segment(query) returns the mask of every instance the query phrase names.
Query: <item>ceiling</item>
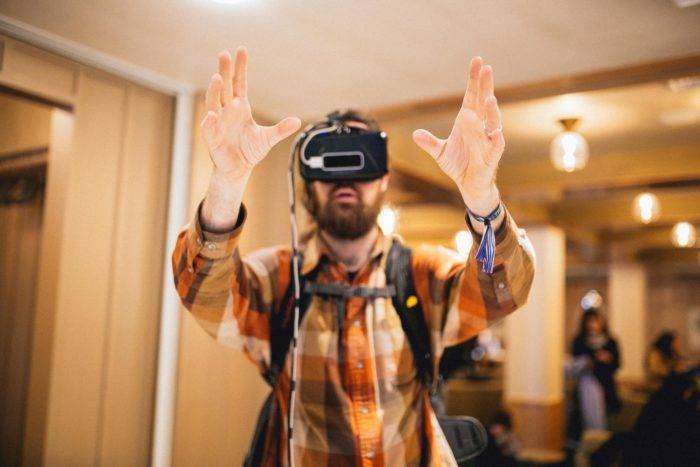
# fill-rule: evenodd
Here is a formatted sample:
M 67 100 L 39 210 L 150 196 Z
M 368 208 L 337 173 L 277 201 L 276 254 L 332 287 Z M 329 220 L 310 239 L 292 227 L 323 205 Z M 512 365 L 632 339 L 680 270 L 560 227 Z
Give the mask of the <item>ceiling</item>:
M 700 53 L 700 6 L 679 9 L 672 0 L 589 0 L 585 2 L 562 2 L 538 0 L 506 0 L 410 2 L 399 0 L 363 3 L 344 1 L 241 0 L 229 5 L 206 0 L 0 0 L 0 13 L 198 88 L 204 88 L 216 65 L 216 52 L 244 44 L 250 49 L 250 95 L 255 111 L 273 117 L 294 115 L 309 119 L 337 107 L 351 106 L 367 109 L 462 93 L 465 83 L 465 73 L 470 56 L 480 54 L 494 66 L 497 86 L 509 86 L 558 77 Z

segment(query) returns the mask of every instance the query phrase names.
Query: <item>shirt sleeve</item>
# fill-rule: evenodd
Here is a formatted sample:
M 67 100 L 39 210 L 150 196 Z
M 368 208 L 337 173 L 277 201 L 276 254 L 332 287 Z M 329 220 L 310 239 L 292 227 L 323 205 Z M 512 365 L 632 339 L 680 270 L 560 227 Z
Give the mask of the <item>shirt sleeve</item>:
M 534 250 L 524 230 L 519 228 L 504 205 L 505 217 L 495 234 L 496 240 L 494 267 L 492 274 L 485 273 L 475 256 L 481 237 L 473 228 L 467 214 L 464 219 L 473 237 L 473 246 L 467 259 L 452 250 L 443 247 L 421 246 L 414 252 L 412 265 L 416 287 L 431 334 L 431 341 L 437 358 L 445 347 L 455 345 L 473 337 L 493 323 L 511 313 L 526 303 L 534 275 Z
M 220 343 L 243 351 L 263 372 L 269 366 L 270 355 L 268 319 L 279 298 L 280 271 L 288 271 L 290 254 L 280 247 L 263 248 L 241 258 L 238 245 L 247 214 L 245 206 L 241 205 L 238 219 L 233 229 L 228 232 L 214 233 L 203 230 L 201 222 L 201 202 L 194 219 L 178 236 L 172 255 L 172 264 L 176 289 L 182 303 L 205 331 Z

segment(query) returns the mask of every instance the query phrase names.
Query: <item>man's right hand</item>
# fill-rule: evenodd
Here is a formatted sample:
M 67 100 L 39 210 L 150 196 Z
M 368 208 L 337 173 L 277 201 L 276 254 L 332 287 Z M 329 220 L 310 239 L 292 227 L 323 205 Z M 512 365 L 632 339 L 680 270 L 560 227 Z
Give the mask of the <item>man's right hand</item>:
M 247 50 L 243 47 L 239 47 L 236 52 L 235 73 L 230 54 L 226 50 L 219 53 L 219 72 L 212 76 L 206 95 L 206 115 L 201 124 L 202 134 L 214 165 L 208 190 L 202 208 L 201 222 L 205 230 L 214 231 L 225 231 L 233 228 L 238 217 L 241 202 L 246 185 L 254 166 L 263 160 L 273 146 L 299 129 L 302 123 L 299 118 L 289 117 L 272 126 L 261 126 L 254 121 L 247 95 Z
M 273 126 L 261 126 L 254 121 L 247 95 L 247 49 L 241 46 L 236 51 L 235 68 L 228 50 L 224 50 L 218 54 L 219 72 L 212 76 L 206 94 L 206 115 L 201 124 L 202 133 L 216 171 L 230 179 L 242 178 L 251 173 L 253 167 L 261 161 L 275 144 L 297 131 L 301 125 L 300 118 L 288 117 Z

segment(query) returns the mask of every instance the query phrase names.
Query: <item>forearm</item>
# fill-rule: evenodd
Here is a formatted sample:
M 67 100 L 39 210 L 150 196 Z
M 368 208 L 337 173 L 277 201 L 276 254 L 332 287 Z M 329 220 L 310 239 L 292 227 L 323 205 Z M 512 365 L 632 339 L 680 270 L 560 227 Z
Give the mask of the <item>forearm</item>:
M 241 204 L 246 187 L 251 173 L 250 171 L 241 176 L 233 176 L 222 173 L 215 169 L 212 172 L 207 192 L 202 207 L 202 216 L 201 220 L 202 226 L 205 230 L 215 232 L 221 232 L 233 229 L 238 218 Z

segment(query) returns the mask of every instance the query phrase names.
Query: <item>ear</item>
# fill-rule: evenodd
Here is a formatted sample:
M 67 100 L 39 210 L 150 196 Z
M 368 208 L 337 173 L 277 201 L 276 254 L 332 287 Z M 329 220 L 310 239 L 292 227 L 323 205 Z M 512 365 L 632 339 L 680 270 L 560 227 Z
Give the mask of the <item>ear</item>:
M 380 188 L 382 192 L 386 192 L 388 188 L 389 178 L 389 173 L 388 173 L 381 177 L 381 179 Z

